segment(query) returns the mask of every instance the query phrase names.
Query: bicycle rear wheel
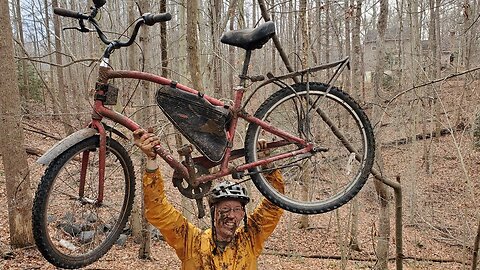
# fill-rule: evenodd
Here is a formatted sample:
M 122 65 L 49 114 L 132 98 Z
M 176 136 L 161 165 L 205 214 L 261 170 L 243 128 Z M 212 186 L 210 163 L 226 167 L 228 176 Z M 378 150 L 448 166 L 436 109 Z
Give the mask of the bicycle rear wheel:
M 374 137 L 372 128 L 367 117 L 361 108 L 349 95 L 334 86 L 327 93 L 328 85 L 319 83 L 303 83 L 281 89 L 268 98 L 259 108 L 255 114 L 256 117 L 268 122 L 273 126 L 281 129 L 302 138 L 311 143 L 318 149 L 322 149 L 303 156 L 296 156 L 274 162 L 274 167 L 280 169 L 284 178 L 285 194 L 280 193 L 266 180 L 259 166 L 250 170 L 252 180 L 260 192 L 273 203 L 289 211 L 302 214 L 316 214 L 331 211 L 345 204 L 357 194 L 365 183 L 370 173 L 374 158 Z M 248 163 L 258 161 L 257 144 L 258 139 L 264 139 L 268 142 L 275 141 L 281 141 L 282 139 L 266 131 L 256 124 L 250 124 L 245 138 L 246 159 Z M 272 155 L 291 152 L 300 149 L 298 145 L 292 143 L 272 149 Z
M 107 252 L 116 241 L 124 228 L 132 208 L 135 186 L 134 171 L 131 159 L 123 146 L 111 138 L 107 138 L 107 147 L 105 173 L 104 195 L 102 204 L 96 203 L 98 192 L 98 160 L 99 136 L 94 136 L 79 142 L 61 154 L 49 164 L 35 194 L 33 209 L 33 229 L 35 242 L 39 250 L 46 259 L 55 266 L 63 268 L 79 268 L 90 264 L 97 260 Z M 80 175 L 82 164 L 82 155 L 88 153 L 88 160 L 83 195 L 81 195 Z

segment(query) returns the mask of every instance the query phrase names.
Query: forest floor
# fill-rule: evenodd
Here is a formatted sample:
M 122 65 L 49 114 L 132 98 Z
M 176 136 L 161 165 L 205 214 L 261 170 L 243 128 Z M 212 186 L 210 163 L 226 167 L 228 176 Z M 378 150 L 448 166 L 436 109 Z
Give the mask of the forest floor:
M 479 195 L 480 153 L 473 151 L 472 132 L 466 131 L 444 136 L 436 140 L 419 140 L 412 143 L 391 145 L 384 147 L 382 155 L 385 176 L 392 180 L 400 176 L 403 189 L 403 239 L 404 269 L 470 269 L 472 249 L 478 222 L 478 202 L 474 198 Z M 374 179 L 370 179 L 357 197 L 359 207 L 358 240 L 360 251 L 347 249 L 351 226 L 352 202 L 337 210 L 324 214 L 309 216 L 309 227 L 305 229 L 298 229 L 298 214 L 285 213 L 278 227 L 266 243 L 264 253 L 259 257 L 258 269 L 371 269 L 375 265 L 379 207 L 374 185 Z M 124 246 L 114 246 L 105 256 L 85 269 L 179 269 L 179 262 L 173 250 L 160 240 L 152 240 L 152 260 L 141 260 L 137 258 L 139 247 L 130 237 Z M 0 269 L 55 269 L 41 255 L 34 246 L 1 254 Z M 8 223 L 8 214 L 3 165 L 0 161 L 0 206 L 0 251 L 9 244 Z M 26 144 L 46 151 L 55 141 L 37 133 L 25 132 Z M 394 199 L 391 191 L 390 209 L 391 233 L 389 244 L 390 263 L 388 269 L 395 269 L 395 252 Z M 33 193 L 43 172 L 44 168 L 35 163 L 36 156 L 30 155 L 29 160 L 31 184 Z M 53 121 L 43 121 L 34 118 L 25 120 L 28 124 L 52 134 L 58 134 Z M 403 131 L 394 127 L 382 135 L 386 143 L 402 138 Z M 167 195 L 173 201 L 179 201 L 180 194 L 167 185 Z M 430 150 L 428 162 L 423 156 L 424 146 Z M 467 126 L 472 123 L 472 117 L 465 119 Z M 198 225 L 205 221 L 194 220 Z M 430 164 L 428 173 L 426 163 Z

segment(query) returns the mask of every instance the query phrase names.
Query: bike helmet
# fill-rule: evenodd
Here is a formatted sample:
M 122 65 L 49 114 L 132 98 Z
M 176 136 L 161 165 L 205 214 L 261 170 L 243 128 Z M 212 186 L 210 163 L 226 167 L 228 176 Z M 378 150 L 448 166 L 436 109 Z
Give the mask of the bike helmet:
M 212 206 L 220 201 L 230 199 L 236 200 L 240 201 L 243 206 L 250 202 L 250 199 L 245 188 L 239 184 L 227 180 L 222 182 L 217 185 L 212 189 L 211 194 L 208 199 L 209 205 Z

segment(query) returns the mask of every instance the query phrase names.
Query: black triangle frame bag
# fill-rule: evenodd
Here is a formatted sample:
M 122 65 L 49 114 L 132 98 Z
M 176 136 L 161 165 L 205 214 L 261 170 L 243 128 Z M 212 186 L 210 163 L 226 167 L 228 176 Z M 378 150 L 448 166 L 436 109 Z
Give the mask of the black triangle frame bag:
M 213 105 L 200 95 L 189 93 L 167 85 L 164 85 L 156 91 L 156 103 L 167 117 L 187 140 L 191 143 L 206 157 L 213 162 L 218 162 L 222 160 L 228 143 L 227 139 L 226 128 L 231 118 L 231 111 L 227 108 Z

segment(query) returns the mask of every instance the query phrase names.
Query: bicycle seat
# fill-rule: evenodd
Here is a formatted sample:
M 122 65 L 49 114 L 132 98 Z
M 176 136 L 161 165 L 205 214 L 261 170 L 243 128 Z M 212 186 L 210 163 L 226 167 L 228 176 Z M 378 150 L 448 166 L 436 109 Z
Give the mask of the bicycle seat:
M 221 38 L 222 43 L 242 48 L 248 50 L 260 49 L 263 45 L 267 43 L 269 39 L 275 35 L 275 27 L 274 22 L 270 21 L 265 23 L 264 23 L 253 29 L 246 29 L 230 31 L 223 34 Z

